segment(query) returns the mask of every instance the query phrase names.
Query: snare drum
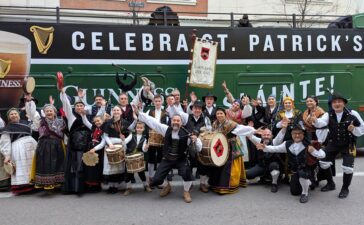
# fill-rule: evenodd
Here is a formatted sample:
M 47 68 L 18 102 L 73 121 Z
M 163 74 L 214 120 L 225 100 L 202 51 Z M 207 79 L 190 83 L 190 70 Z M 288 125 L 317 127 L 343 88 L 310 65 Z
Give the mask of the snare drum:
M 150 130 L 149 135 L 148 143 L 150 145 L 148 146 L 161 147 L 164 145 L 164 137 L 160 134 L 158 133 L 154 130 Z
M 229 150 L 227 138 L 222 133 L 212 132 L 205 132 L 199 135 L 203 146 L 201 152 L 198 153 L 198 159 L 200 163 L 207 166 L 211 166 L 220 167 L 224 165 L 228 159 L 229 155 Z
M 122 145 L 113 145 L 116 147 L 112 149 L 110 148 L 106 148 L 105 153 L 106 151 L 106 154 L 109 164 L 113 165 L 120 164 L 125 160 L 125 150 L 124 150 Z
M 127 171 L 129 173 L 134 173 L 141 172 L 145 170 L 145 164 L 144 157 L 143 153 L 136 153 L 138 154 L 128 155 L 127 155 L 125 159 L 126 163 Z

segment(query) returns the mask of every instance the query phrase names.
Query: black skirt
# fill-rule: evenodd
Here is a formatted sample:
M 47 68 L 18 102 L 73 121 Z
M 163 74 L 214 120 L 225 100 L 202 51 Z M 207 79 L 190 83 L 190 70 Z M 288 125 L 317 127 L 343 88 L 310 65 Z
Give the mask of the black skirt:
M 36 187 L 52 188 L 54 186 L 58 186 L 64 182 L 64 170 L 65 154 L 61 140 L 52 138 L 41 138 L 38 143 L 35 155 L 36 159 L 36 170 L 35 183 Z
M 99 158 L 99 162 L 94 166 L 88 166 L 84 165 L 85 173 L 85 181 L 87 186 L 98 186 L 101 184 L 103 177 L 103 168 L 104 154 L 104 150 L 102 149 L 98 151 L 95 152 L 97 153 Z

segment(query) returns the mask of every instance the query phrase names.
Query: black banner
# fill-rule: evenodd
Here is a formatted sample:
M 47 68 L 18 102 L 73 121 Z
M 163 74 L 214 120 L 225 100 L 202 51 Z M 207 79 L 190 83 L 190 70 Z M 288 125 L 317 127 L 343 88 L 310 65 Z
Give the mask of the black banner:
M 150 60 L 173 59 L 189 59 L 189 51 L 191 44 L 190 38 L 193 28 L 189 27 L 124 26 L 118 25 L 59 24 L 25 23 L 8 23 L 0 22 L 0 30 L 16 33 L 24 36 L 32 41 L 32 59 L 146 59 Z M 363 30 L 347 29 L 300 29 L 278 28 L 223 28 L 201 27 L 197 29 L 197 37 L 202 37 L 219 42 L 218 59 L 360 59 L 364 58 L 364 34 Z M 54 27 L 54 39 L 46 54 L 41 54 L 36 47 L 35 38 L 29 28 L 35 25 L 42 27 Z

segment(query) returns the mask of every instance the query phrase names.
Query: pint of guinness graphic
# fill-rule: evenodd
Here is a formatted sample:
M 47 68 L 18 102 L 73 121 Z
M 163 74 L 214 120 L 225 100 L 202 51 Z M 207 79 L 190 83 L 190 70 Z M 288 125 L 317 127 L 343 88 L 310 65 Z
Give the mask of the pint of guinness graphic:
M 11 107 L 17 107 L 19 103 L 19 100 L 23 93 L 22 85 L 24 80 L 24 78 L 28 76 L 30 70 L 31 48 L 31 44 L 30 40 L 23 36 L 13 33 L 6 32 L 4 31 L 0 31 L 0 99 L 0 110 L 5 110 Z

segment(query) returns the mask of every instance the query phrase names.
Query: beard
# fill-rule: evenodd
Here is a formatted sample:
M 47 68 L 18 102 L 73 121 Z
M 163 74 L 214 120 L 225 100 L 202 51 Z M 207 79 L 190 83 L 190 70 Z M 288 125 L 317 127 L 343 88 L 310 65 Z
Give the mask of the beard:
M 172 129 L 175 131 L 179 130 L 180 128 L 179 124 L 172 124 Z

